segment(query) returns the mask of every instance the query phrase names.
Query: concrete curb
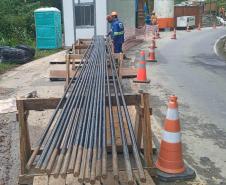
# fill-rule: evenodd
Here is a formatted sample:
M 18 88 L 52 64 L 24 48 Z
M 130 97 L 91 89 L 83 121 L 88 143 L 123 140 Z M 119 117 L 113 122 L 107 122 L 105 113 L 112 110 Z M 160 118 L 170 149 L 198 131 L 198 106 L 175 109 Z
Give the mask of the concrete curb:
M 226 42 L 226 35 L 225 35 L 221 37 L 215 42 L 214 49 L 214 51 L 217 56 L 224 60 L 226 60 L 226 51 L 224 49 L 224 45 Z

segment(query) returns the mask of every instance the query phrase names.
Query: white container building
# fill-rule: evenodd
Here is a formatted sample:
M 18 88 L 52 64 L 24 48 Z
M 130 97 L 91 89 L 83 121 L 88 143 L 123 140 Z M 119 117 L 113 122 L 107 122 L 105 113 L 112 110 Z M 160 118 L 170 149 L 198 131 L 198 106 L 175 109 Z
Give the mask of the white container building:
M 158 24 L 160 29 L 165 28 L 173 28 L 174 26 L 174 0 L 155 0 L 154 3 L 154 10 L 158 18 Z
M 70 47 L 78 39 L 88 38 L 92 38 L 95 34 L 98 35 L 106 35 L 109 30 L 109 25 L 108 25 L 105 17 L 113 11 L 117 11 L 119 15 L 119 19 L 124 23 L 126 30 L 130 30 L 129 34 L 133 34 L 135 31 L 135 22 L 136 18 L 135 9 L 135 1 L 133 0 L 74 0 L 63 0 L 63 10 L 64 32 L 64 37 L 65 47 Z

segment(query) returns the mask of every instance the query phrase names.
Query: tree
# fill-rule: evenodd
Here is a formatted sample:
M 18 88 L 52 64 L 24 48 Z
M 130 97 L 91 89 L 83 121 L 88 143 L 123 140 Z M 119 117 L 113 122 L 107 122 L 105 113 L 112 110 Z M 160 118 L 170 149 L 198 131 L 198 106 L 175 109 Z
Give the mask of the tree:
M 60 8 L 61 8 L 61 1 L 57 0 L 39 0 L 41 1 L 33 0 L 0 0 L 0 8 L 1 6 L 0 13 L 0 45 L 12 45 L 10 46 L 16 45 L 20 43 L 29 44 L 29 45 L 33 44 L 35 39 L 34 10 L 41 7 L 46 6 L 54 6 Z

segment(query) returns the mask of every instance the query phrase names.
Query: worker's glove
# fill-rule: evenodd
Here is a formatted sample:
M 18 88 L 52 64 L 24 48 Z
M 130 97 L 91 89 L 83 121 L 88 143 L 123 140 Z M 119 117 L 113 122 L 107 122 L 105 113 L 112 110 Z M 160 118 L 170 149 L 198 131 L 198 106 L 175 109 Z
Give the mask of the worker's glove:
M 108 31 L 107 37 L 111 36 L 112 32 L 111 30 L 109 33 Z

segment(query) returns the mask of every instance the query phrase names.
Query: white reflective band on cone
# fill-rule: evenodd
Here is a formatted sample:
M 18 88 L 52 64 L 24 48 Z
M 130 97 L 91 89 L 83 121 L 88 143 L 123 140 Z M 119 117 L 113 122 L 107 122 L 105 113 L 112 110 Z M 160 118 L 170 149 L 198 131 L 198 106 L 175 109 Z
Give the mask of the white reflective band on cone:
M 163 133 L 163 140 L 169 143 L 179 143 L 181 140 L 181 133 L 179 132 L 176 133 L 165 131 Z
M 179 118 L 179 114 L 177 109 L 168 109 L 167 112 L 166 118 L 170 120 L 178 120 Z

